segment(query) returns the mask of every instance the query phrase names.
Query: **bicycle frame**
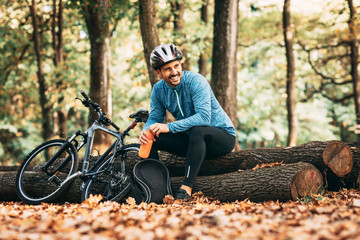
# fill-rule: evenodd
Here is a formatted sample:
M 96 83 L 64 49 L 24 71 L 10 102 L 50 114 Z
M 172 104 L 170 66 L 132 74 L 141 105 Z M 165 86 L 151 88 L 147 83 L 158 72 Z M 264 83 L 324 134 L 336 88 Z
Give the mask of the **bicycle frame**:
M 76 132 L 73 136 L 67 140 L 62 148 L 66 149 L 68 145 L 66 144 L 71 144 L 71 142 L 76 141 L 75 138 L 80 135 L 87 137 L 77 148 L 77 152 L 86 144 L 86 146 L 83 164 L 81 171 L 78 171 L 69 176 L 65 181 L 61 183 L 60 187 L 66 184 L 73 179 L 80 176 L 83 177 L 95 176 L 99 172 L 92 172 L 109 154 L 113 150 L 113 155 L 110 159 L 110 161 L 113 161 L 118 147 L 122 147 L 124 145 L 123 140 L 124 136 L 122 132 L 114 131 L 102 125 L 96 121 L 81 135 L 80 131 Z M 90 161 L 90 154 L 93 146 L 94 136 L 96 131 L 102 131 L 111 135 L 117 138 L 114 142 L 99 159 L 97 159 L 95 163 L 89 169 Z M 50 173 L 46 172 L 46 168 L 58 157 L 54 155 L 53 160 L 50 160 L 47 165 L 43 167 L 44 171 L 51 175 L 49 179 L 50 181 L 54 178 L 56 178 L 56 172 L 60 170 L 64 166 L 66 165 L 70 158 L 65 160 L 57 169 Z M 131 126 L 136 125 L 136 123 L 131 125 Z
M 82 168 L 82 172 L 84 176 L 88 176 L 86 172 L 91 171 L 96 168 L 99 163 L 113 150 L 114 154 L 115 155 L 118 145 L 120 148 L 124 145 L 123 140 L 123 136 L 121 132 L 114 131 L 104 126 L 103 126 L 96 121 L 85 131 L 85 136 L 87 136 L 87 141 L 86 139 L 87 144 L 86 146 L 83 164 Z M 88 169 L 89 167 L 89 161 L 94 139 L 95 132 L 99 130 L 102 131 L 111 135 L 117 138 L 115 141 L 97 161 L 92 165 L 90 169 Z

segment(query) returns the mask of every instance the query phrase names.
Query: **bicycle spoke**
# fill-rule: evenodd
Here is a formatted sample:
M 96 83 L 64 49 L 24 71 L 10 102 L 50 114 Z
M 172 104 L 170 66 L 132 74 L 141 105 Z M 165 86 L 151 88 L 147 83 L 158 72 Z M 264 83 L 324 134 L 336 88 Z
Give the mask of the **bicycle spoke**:
M 49 165 L 47 162 L 61 147 L 65 141 L 63 140 L 52 140 L 45 143 L 36 148 L 25 160 L 18 171 L 16 183 L 17 191 L 18 195 L 25 203 L 36 204 L 54 199 L 58 195 L 60 194 L 63 189 L 61 189 L 62 184 L 67 178 L 70 175 L 77 170 L 78 163 L 76 150 L 72 148 L 67 149 Z M 69 155 L 70 161 L 61 169 L 57 169 Z M 50 172 L 58 170 L 54 175 L 48 175 L 43 169 L 46 164 L 50 166 L 47 167 L 47 172 Z

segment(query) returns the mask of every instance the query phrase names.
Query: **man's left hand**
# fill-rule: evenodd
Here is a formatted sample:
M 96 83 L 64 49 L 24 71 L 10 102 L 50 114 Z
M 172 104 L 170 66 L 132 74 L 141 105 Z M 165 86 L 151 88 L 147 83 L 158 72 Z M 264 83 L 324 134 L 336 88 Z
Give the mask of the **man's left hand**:
M 154 124 L 152 124 L 149 128 L 149 130 L 153 133 L 154 133 L 158 138 L 160 133 L 167 133 L 169 132 L 169 128 L 168 128 L 167 124 L 157 123 Z

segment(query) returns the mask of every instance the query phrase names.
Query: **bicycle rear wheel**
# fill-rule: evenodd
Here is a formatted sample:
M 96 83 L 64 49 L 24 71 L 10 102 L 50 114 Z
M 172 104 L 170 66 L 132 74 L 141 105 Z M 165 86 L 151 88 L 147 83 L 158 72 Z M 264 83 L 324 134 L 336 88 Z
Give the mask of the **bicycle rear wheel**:
M 130 190 L 130 185 L 129 176 L 125 172 L 125 160 L 130 157 L 136 158 L 138 155 L 140 144 L 128 144 L 120 150 L 118 155 L 121 155 L 121 160 L 116 160 L 112 162 L 109 160 L 110 156 L 107 157 L 99 167 L 94 171 L 98 173 L 86 182 L 85 187 L 82 193 L 82 202 L 91 196 L 89 195 L 102 195 L 104 201 L 110 200 L 111 201 L 120 201 L 127 195 Z
M 26 158 L 18 171 L 16 179 L 16 190 L 20 199 L 29 204 L 39 204 L 42 202 L 48 202 L 54 199 L 62 193 L 66 186 L 59 187 L 67 178 L 70 175 L 76 171 L 79 163 L 76 148 L 71 144 L 48 166 L 47 171 L 51 172 L 58 168 L 63 163 L 65 159 L 69 160 L 67 164 L 53 174 L 49 174 L 44 171 L 43 168 L 55 153 L 59 151 L 65 142 L 65 140 L 58 139 L 49 141 L 42 144 L 33 150 Z

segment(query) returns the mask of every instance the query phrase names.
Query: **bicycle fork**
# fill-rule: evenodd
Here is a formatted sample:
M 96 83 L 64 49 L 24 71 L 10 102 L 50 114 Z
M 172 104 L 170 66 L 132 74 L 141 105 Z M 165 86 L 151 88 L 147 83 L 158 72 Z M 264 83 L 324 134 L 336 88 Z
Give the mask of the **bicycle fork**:
M 54 170 L 50 172 L 49 173 L 48 169 L 53 162 L 61 156 L 71 145 L 75 138 L 81 134 L 81 132 L 77 131 L 74 135 L 67 140 L 66 141 L 61 147 L 50 159 L 41 169 L 44 172 L 49 176 L 50 176 L 48 180 L 55 185 L 55 186 L 60 187 L 65 184 L 72 179 L 82 174 L 80 171 L 76 172 L 76 173 L 69 177 L 63 182 L 59 179 L 56 175 L 60 170 L 64 168 L 71 159 L 71 155 L 67 156 L 65 160 Z

